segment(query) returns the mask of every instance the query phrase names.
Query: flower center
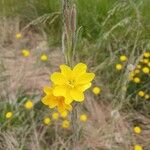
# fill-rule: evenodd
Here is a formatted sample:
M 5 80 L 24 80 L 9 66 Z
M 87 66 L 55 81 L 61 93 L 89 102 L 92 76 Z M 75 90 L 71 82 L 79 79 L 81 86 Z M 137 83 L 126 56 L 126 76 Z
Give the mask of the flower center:
M 74 80 L 70 80 L 69 79 L 68 84 L 71 88 L 74 88 L 75 87 L 74 83 L 75 81 Z

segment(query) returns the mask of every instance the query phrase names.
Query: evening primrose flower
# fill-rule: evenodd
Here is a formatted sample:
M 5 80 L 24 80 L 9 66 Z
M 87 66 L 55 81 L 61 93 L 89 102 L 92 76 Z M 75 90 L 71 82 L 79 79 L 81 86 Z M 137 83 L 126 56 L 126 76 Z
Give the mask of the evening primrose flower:
M 48 59 L 47 55 L 43 54 L 42 54 L 40 58 L 42 62 L 43 61 L 47 61 Z
M 122 64 L 116 64 L 116 70 L 120 70 L 118 71 L 122 70 L 123 67 Z
M 43 98 L 41 99 L 43 100 L 41 100 L 43 104 L 47 105 L 48 106 L 50 107 L 48 108 L 53 108 L 57 107 L 57 108 L 60 113 L 62 113 L 67 110 L 68 111 L 72 110 L 72 106 L 70 104 L 66 104 L 65 101 L 64 97 L 60 96 L 57 96 L 57 97 L 53 95 L 53 88 L 51 87 L 45 87 L 44 89 L 44 93 L 47 95 Z
M 144 97 L 145 93 L 144 91 L 139 91 L 138 94 L 140 97 Z
M 16 39 L 21 39 L 22 38 L 22 34 L 21 33 L 17 33 L 16 35 Z
M 25 103 L 24 107 L 27 109 L 32 109 L 33 107 L 33 102 L 30 100 L 29 100 Z
M 133 77 L 133 82 L 137 83 L 141 83 L 139 82 L 141 81 L 139 77 L 135 77 L 134 79 Z
M 137 127 L 133 127 L 135 128 L 133 129 L 136 134 L 140 134 L 141 132 L 141 128 L 139 126 L 135 126 Z
M 11 112 L 7 112 L 5 116 L 8 120 L 9 119 L 13 116 L 13 113 Z
M 127 57 L 125 55 L 121 55 L 120 57 L 120 61 L 123 62 L 127 61 Z
M 58 120 L 59 116 L 60 115 L 56 112 L 55 111 L 52 115 L 52 117 L 54 120 Z
M 139 145 L 138 144 L 134 146 L 134 150 L 143 150 L 143 148 Z
M 101 91 L 102 90 L 98 87 L 94 87 L 93 90 L 92 90 L 94 94 L 98 95 Z
M 143 73 L 148 74 L 149 74 L 150 70 L 148 67 L 145 67 L 142 69 Z
M 69 128 L 70 126 L 70 122 L 68 120 L 64 120 L 62 123 L 62 127 L 65 128 Z
M 80 114 L 80 121 L 85 122 L 87 121 L 87 115 L 86 114 L 82 114 L 81 116 Z
M 25 57 L 29 57 L 30 53 L 29 50 L 24 49 L 23 51 L 22 49 L 22 55 Z
M 95 75 L 94 73 L 88 73 L 86 72 L 87 68 L 87 65 L 82 63 L 79 63 L 72 69 L 69 67 L 65 65 L 61 65 L 60 67 L 61 73 L 57 72 L 53 73 L 51 76 L 51 81 L 52 81 L 54 85 L 54 89 L 53 92 L 54 96 L 63 96 L 65 99 L 65 103 L 68 104 L 69 104 L 74 100 L 78 102 L 82 102 L 84 99 L 84 91 L 91 87 L 91 81 L 94 79 Z
M 45 125 L 49 125 L 51 123 L 51 119 L 49 117 L 45 117 L 47 118 L 44 118 L 43 122 Z

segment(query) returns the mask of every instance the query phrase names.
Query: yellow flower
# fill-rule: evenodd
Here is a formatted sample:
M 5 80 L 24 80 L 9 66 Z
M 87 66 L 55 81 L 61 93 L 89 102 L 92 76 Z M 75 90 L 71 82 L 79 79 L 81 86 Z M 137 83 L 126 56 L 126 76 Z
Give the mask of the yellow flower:
M 135 69 L 134 72 L 135 74 L 139 74 L 140 72 L 140 70 L 139 69 Z
M 138 94 L 141 98 L 142 97 L 145 95 L 145 92 L 143 91 L 139 91 Z
M 32 109 L 33 105 L 33 102 L 30 100 L 29 100 L 25 103 L 24 107 L 27 109 Z
M 68 112 L 66 111 L 65 111 L 60 114 L 62 118 L 66 118 L 68 116 Z
M 143 63 L 146 64 L 150 61 L 147 59 L 143 59 Z
M 94 87 L 93 89 L 93 93 L 97 95 L 101 92 L 101 89 L 98 87 Z
M 150 58 L 150 52 L 145 52 L 144 55 L 144 57 L 148 58 L 149 56 Z
M 150 95 L 148 94 L 146 94 L 144 98 L 147 100 L 150 98 Z
M 22 38 L 22 34 L 21 33 L 17 33 L 16 35 L 16 39 L 21 39 Z
M 70 122 L 68 120 L 64 120 L 62 123 L 62 127 L 65 128 L 69 128 L 70 126 Z
M 143 148 L 139 145 L 135 145 L 134 148 L 134 150 L 143 150 Z
M 47 55 L 43 54 L 44 55 L 40 55 L 42 56 L 40 57 L 42 61 L 47 61 L 48 59 Z
M 142 69 L 143 73 L 148 74 L 149 74 L 150 71 L 148 67 L 145 67 Z
M 140 69 L 141 69 L 141 65 L 137 65 L 137 68 Z
M 42 99 L 43 104 L 47 105 L 48 106 L 50 107 L 48 108 L 53 108 L 57 107 L 58 111 L 61 113 L 62 113 L 67 110 L 69 111 L 72 110 L 72 106 L 70 104 L 66 104 L 64 100 L 64 97 L 59 96 L 57 97 L 53 95 L 53 88 L 51 87 L 45 87 L 44 89 L 44 93 L 47 95 L 43 98 Z
M 49 117 L 45 117 L 47 118 L 44 118 L 43 122 L 45 125 L 49 125 L 51 123 L 51 119 Z
M 150 62 L 146 65 L 149 67 L 150 67 Z
M 80 117 L 80 119 L 82 122 L 86 122 L 87 120 L 87 115 L 86 114 L 82 114 Z
M 60 115 L 56 112 L 52 114 L 52 118 L 55 120 L 58 120 L 59 116 Z
M 29 57 L 30 53 L 29 50 L 24 49 L 23 51 L 22 49 L 22 53 L 24 57 Z
M 122 70 L 123 67 L 122 64 L 116 64 L 116 70 Z
M 133 80 L 133 82 L 137 83 L 141 83 L 139 82 L 141 81 L 139 77 L 135 77 Z
M 13 113 L 11 112 L 7 112 L 5 116 L 7 119 L 11 118 L 13 115 Z
M 141 128 L 137 126 L 135 127 L 133 128 L 135 129 L 133 129 L 136 134 L 140 134 L 141 132 Z
M 61 72 L 62 73 L 56 72 L 51 75 L 51 80 L 55 86 L 54 87 L 53 94 L 56 96 L 61 96 L 65 97 L 65 102 L 66 104 L 70 104 L 73 100 L 80 102 L 84 100 L 84 91 L 91 87 L 91 81 L 94 79 L 95 75 L 94 73 L 88 73 L 86 72 L 87 68 L 86 64 L 80 63 L 79 63 L 72 69 L 69 67 L 65 65 L 62 65 L 60 66 Z
M 125 55 L 121 55 L 120 57 L 120 61 L 123 62 L 127 61 L 127 57 Z

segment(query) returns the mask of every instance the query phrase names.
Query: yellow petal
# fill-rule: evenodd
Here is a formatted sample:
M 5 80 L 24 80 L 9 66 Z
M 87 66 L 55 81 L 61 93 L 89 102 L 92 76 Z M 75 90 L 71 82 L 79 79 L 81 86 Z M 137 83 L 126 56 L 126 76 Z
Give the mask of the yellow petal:
M 75 89 L 71 89 L 70 93 L 73 100 L 78 101 L 80 102 L 84 100 L 84 96 L 83 92 L 79 91 Z
M 55 96 L 65 96 L 66 94 L 66 87 L 64 86 L 55 86 L 53 90 L 54 97 Z
M 41 101 L 42 101 L 43 104 L 48 105 L 49 105 L 49 103 L 48 96 L 44 96 L 46 97 L 43 97 Z
M 80 76 L 85 73 L 87 69 L 87 65 L 82 63 L 78 63 L 73 69 L 73 73 L 75 77 L 78 76 Z
M 65 103 L 68 104 L 72 103 L 73 100 L 71 96 L 69 91 L 65 93 L 67 94 L 63 97 L 65 97 Z
M 65 65 L 62 65 L 60 66 L 61 72 L 68 80 L 70 80 L 72 72 L 71 68 Z
M 51 80 L 54 84 L 58 85 L 62 85 L 65 84 L 66 80 L 65 77 L 60 73 L 56 72 L 51 75 Z
M 91 83 L 86 84 L 80 85 L 76 87 L 77 89 L 78 90 L 83 92 L 89 88 L 91 87 Z
M 43 100 L 41 100 L 43 104 L 47 105 L 51 108 L 53 108 L 57 106 L 57 101 L 55 97 L 53 96 L 45 96 L 45 97 L 41 99 Z
M 76 80 L 76 84 L 87 84 L 93 80 L 95 76 L 95 74 L 93 73 L 84 73 L 83 75 L 79 76 Z
M 47 86 L 45 87 L 44 88 L 44 93 L 48 94 L 46 95 L 51 95 L 52 93 L 52 88 Z

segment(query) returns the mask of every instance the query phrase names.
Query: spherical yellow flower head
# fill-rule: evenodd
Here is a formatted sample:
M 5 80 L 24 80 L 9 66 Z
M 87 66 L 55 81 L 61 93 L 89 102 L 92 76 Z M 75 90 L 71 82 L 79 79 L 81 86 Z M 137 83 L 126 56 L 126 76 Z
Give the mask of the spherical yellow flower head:
M 87 121 L 87 115 L 86 114 L 82 114 L 80 117 L 80 121 L 85 122 Z
M 44 118 L 43 122 L 45 125 L 49 125 L 51 123 L 51 119 L 49 117 L 45 117 L 47 118 Z
M 65 128 L 69 128 L 70 126 L 70 122 L 68 120 L 64 120 L 62 123 L 62 127 Z
M 88 73 L 86 72 L 87 68 L 86 64 L 80 63 L 79 63 L 72 69 L 69 67 L 65 65 L 61 65 L 60 67 L 61 73 L 57 72 L 53 73 L 51 76 L 51 80 L 55 86 L 53 92 L 54 96 L 63 96 L 65 99 L 65 103 L 68 104 L 72 103 L 73 99 L 74 100 L 78 102 L 82 102 L 84 99 L 84 91 L 91 87 L 91 81 L 94 79 L 95 75 L 94 73 Z
M 149 67 L 150 67 L 150 62 L 146 65 Z
M 57 107 L 58 110 L 60 114 L 64 112 L 65 111 L 70 111 L 72 110 L 72 106 L 70 104 L 66 104 L 65 101 L 64 97 L 58 96 L 57 97 L 53 95 L 53 88 L 51 87 L 46 87 L 44 88 L 44 92 L 46 95 L 42 100 L 41 99 L 42 103 L 48 106 L 50 107 L 48 108 L 52 108 L 50 109 Z
M 135 74 L 139 74 L 140 72 L 140 70 L 139 69 L 135 69 L 134 72 Z
M 33 107 L 33 102 L 30 100 L 29 100 L 25 103 L 24 107 L 27 109 L 32 109 Z
M 29 57 L 30 53 L 29 50 L 24 50 L 26 49 L 22 50 L 22 55 L 25 57 Z
M 16 35 L 16 39 L 21 39 L 22 38 L 22 34 L 21 33 L 17 33 Z
M 52 114 L 52 118 L 55 120 L 58 120 L 59 118 L 59 114 L 56 112 Z
M 120 61 L 123 62 L 127 61 L 127 57 L 125 55 L 121 55 L 120 57 Z
M 47 61 L 48 59 L 47 55 L 43 54 L 43 56 L 42 54 L 40 58 L 41 60 L 42 61 Z
M 148 67 L 145 67 L 142 69 L 143 73 L 148 74 L 149 74 L 150 70 Z
M 141 69 L 141 65 L 137 65 L 137 68 L 140 69 Z
M 135 75 L 134 71 L 133 73 L 132 71 L 129 75 L 129 80 L 133 80 L 133 78 Z
M 62 118 L 66 118 L 68 116 L 68 112 L 66 111 L 65 111 L 60 114 Z
M 143 97 L 147 100 L 150 99 L 150 95 L 148 94 L 147 94 Z
M 133 77 L 133 82 L 137 83 L 141 83 L 139 82 L 141 81 L 139 77 L 135 77 L 134 79 Z
M 143 59 L 143 63 L 146 64 L 148 64 L 149 60 L 147 59 Z
M 133 128 L 135 129 L 133 129 L 136 134 L 140 134 L 141 132 L 141 128 L 137 126 L 135 127 Z
M 13 113 L 11 112 L 7 112 L 5 116 L 7 119 L 11 118 L 13 115 Z
M 134 150 L 143 150 L 143 148 L 139 145 L 135 145 L 134 148 Z
M 138 94 L 140 97 L 144 97 L 145 93 L 144 91 L 139 91 Z
M 102 90 L 98 87 L 94 87 L 93 90 L 92 90 L 94 94 L 98 95 L 101 91 Z
M 124 69 L 123 68 L 122 64 L 116 64 L 116 70 L 120 71 L 120 70 Z
M 149 58 L 150 56 L 150 52 L 145 52 L 144 55 L 145 58 Z

